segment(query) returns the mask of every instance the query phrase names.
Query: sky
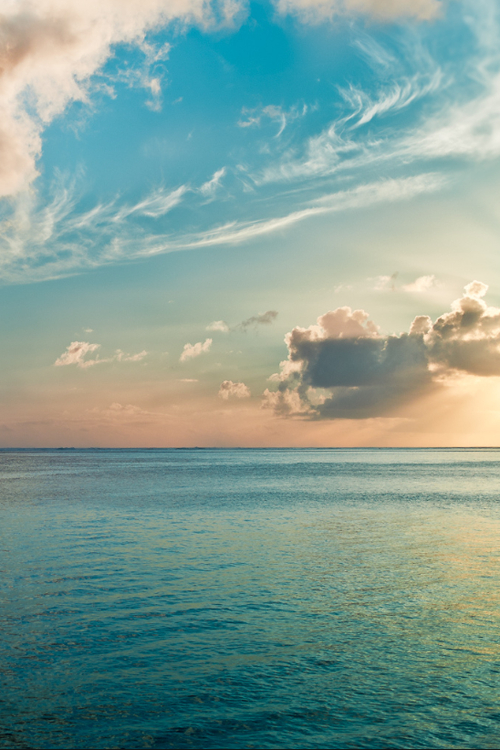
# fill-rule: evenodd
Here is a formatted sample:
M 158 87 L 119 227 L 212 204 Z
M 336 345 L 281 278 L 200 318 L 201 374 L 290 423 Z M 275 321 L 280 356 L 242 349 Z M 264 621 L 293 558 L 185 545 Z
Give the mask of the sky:
M 0 440 L 0 447 L 363 446 L 500 446 L 500 8 L 496 0 L 111 0 L 0 0 Z

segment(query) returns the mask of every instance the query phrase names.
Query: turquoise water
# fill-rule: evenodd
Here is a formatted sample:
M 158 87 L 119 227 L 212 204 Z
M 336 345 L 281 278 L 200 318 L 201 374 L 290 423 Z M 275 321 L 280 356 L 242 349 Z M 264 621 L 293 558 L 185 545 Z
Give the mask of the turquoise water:
M 500 558 L 500 450 L 312 450 L 0 451 L 1 634 L 0 746 L 10 748 L 268 748 L 497 747 L 500 740 Z

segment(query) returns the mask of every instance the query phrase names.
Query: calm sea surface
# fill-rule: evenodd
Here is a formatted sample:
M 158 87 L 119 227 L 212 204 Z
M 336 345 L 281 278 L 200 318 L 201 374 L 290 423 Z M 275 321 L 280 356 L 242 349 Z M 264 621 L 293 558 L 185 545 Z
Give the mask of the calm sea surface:
M 8 748 L 452 748 L 494 748 L 500 744 L 500 450 L 313 450 L 0 451 L 1 643 L 0 746 Z

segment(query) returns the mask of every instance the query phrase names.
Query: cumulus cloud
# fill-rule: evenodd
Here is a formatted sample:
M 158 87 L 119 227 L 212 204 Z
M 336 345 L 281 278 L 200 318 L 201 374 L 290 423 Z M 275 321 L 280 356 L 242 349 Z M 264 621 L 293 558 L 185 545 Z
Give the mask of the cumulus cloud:
M 224 380 L 221 384 L 218 396 L 227 401 L 231 396 L 239 399 L 251 397 L 250 389 L 242 382 L 234 382 L 230 380 Z
M 230 22 L 244 7 L 236 0 L 112 0 L 87 0 L 83 3 L 71 0 L 3 0 L 0 19 L 0 195 L 10 195 L 24 188 L 37 176 L 36 161 L 41 151 L 41 134 L 44 128 L 73 101 L 89 101 L 92 77 L 99 72 L 111 54 L 113 46 L 121 43 L 137 45 L 143 51 L 147 64 L 165 56 L 165 50 L 157 50 L 145 40 L 147 32 L 173 22 L 190 23 L 205 27 Z M 141 72 L 141 82 L 151 93 L 153 109 L 157 106 L 161 85 L 159 78 Z
M 431 19 L 438 14 L 441 6 L 439 0 L 278 0 L 277 7 L 281 13 L 295 13 L 308 20 L 317 21 L 343 14 L 355 14 L 360 13 L 372 15 L 377 18 L 389 20 L 401 17 L 412 17 L 423 20 Z
M 214 321 L 207 326 L 206 329 L 207 331 L 228 333 L 230 329 L 228 325 L 222 320 L 217 320 L 219 321 Z
M 429 316 L 420 315 L 415 318 L 408 333 L 383 336 L 364 310 L 352 310 L 348 307 L 339 308 L 318 318 L 317 324 L 306 328 L 296 327 L 284 337 L 289 351 L 288 359 L 281 363 L 281 371 L 270 378 L 278 383 L 277 391 L 265 390 L 263 404 L 283 416 L 306 416 L 317 419 L 364 418 L 387 415 L 433 389 L 443 386 L 459 372 L 479 376 L 500 376 L 500 309 L 487 306 L 483 299 L 488 287 L 481 282 L 475 281 L 465 287 L 465 295 L 451 304 L 451 311 L 442 315 L 433 322 Z
M 210 349 L 213 341 L 211 338 L 207 338 L 204 343 L 198 342 L 193 345 L 188 343 L 184 345 L 184 348 L 180 358 L 180 362 L 184 362 L 190 359 L 195 358 L 199 356 L 204 353 L 207 353 Z
M 75 364 L 77 366 L 81 368 L 87 368 L 96 364 L 101 361 L 98 358 L 85 360 L 86 355 L 95 351 L 100 348 L 100 344 L 95 344 L 87 342 L 82 342 L 76 341 L 70 343 L 65 352 L 54 362 L 55 366 L 63 366 Z

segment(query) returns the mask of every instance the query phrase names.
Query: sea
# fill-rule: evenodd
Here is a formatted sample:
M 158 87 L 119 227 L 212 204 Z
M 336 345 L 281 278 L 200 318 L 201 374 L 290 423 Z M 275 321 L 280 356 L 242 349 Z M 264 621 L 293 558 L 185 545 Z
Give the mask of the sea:
M 67 450 L 0 450 L 0 748 L 497 748 L 500 740 L 500 449 L 283 449 Z

